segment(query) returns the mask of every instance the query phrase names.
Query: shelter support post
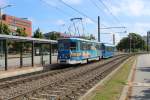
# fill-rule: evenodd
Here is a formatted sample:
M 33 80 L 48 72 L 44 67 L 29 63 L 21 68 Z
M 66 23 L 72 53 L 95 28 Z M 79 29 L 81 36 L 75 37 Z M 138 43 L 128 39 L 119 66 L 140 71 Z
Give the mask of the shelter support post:
M 53 63 L 52 62 L 52 44 L 50 42 L 49 47 L 49 64 Z
M 20 69 L 23 65 L 23 42 L 20 42 Z
M 34 65 L 34 54 L 35 54 L 34 50 L 35 52 L 34 47 L 34 41 L 32 41 L 32 53 L 31 51 L 32 55 L 31 53 L 32 57 L 32 60 L 31 58 L 32 62 L 31 61 L 32 64 L 32 68 Z
M 44 65 L 43 58 L 43 44 L 41 42 L 40 46 L 41 45 L 40 53 L 41 57 L 41 61 L 42 67 Z
M 8 66 L 8 42 L 7 44 L 8 40 L 6 38 L 4 41 L 4 46 L 5 58 L 5 70 L 9 69 L 7 68 Z

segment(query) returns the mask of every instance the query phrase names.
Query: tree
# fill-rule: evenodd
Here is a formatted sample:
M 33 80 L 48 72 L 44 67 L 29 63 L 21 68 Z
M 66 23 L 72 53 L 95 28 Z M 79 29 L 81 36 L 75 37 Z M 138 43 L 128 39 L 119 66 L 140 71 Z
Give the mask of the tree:
M 48 39 L 55 40 L 59 40 L 57 39 L 62 38 L 61 34 L 59 32 L 53 31 L 51 32 L 49 32 L 45 34 L 45 37 Z
M 121 50 L 129 51 L 131 46 L 131 50 L 134 52 L 138 50 L 142 50 L 145 49 L 145 42 L 140 35 L 139 35 L 135 33 L 129 33 L 129 35 L 128 36 L 123 38 L 124 39 L 121 39 L 117 46 L 117 49 L 123 51 Z
M 81 36 L 81 38 L 89 40 L 95 40 L 95 35 L 94 37 L 91 33 L 90 36 L 84 36 L 86 35 Z
M 21 28 L 17 28 L 16 33 L 17 33 L 16 36 L 20 36 L 27 37 L 27 32 L 26 34 L 25 29 Z M 12 42 L 13 48 L 17 48 L 16 49 L 18 52 L 21 46 L 19 42 Z M 23 46 L 24 47 L 29 46 L 27 47 L 32 47 L 29 45 L 24 43 Z
M 2 23 L 0 23 L 0 34 L 4 34 L 9 35 L 11 31 L 10 30 L 6 24 Z
M 39 28 L 35 30 L 33 37 L 36 38 L 44 38 L 44 36 L 40 30 L 40 28 Z
M 21 28 L 17 28 L 16 32 L 18 33 L 17 36 L 22 36 L 26 37 L 27 35 L 25 31 L 25 29 Z

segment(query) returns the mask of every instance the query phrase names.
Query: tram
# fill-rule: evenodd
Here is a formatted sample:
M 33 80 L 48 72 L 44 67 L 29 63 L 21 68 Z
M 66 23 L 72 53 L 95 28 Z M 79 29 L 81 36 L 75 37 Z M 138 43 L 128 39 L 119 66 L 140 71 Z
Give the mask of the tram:
M 107 58 L 112 56 L 113 54 L 111 50 L 115 50 L 111 48 L 113 46 L 109 46 L 106 44 L 94 41 L 84 39 L 76 38 L 63 38 L 58 40 L 58 57 L 57 57 L 59 65 L 60 64 L 79 64 L 86 63 L 93 60 L 99 60 L 103 58 Z

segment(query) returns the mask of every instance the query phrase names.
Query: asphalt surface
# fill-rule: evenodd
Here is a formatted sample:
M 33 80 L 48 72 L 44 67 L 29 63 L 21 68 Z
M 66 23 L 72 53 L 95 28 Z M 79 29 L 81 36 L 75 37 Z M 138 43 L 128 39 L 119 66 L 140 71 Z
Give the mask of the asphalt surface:
M 133 82 L 132 91 L 132 92 L 130 100 L 150 100 L 150 54 L 146 54 L 144 55 L 140 55 L 137 60 L 137 64 L 135 74 L 135 78 Z

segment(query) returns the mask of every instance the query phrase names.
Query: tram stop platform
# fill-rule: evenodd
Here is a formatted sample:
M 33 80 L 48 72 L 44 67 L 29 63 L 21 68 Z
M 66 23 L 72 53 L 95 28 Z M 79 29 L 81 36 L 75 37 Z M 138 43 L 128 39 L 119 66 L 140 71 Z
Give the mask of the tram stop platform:
M 150 54 L 142 54 L 144 55 L 139 55 L 137 58 L 136 62 L 132 69 L 128 79 L 128 83 L 126 87 L 123 90 L 122 94 L 120 98 L 120 100 L 150 100 Z
M 39 67 L 36 66 L 32 67 L 28 67 L 16 68 L 12 68 L 6 71 L 2 71 L 1 69 L 0 74 L 0 79 L 4 79 L 5 78 L 17 76 L 30 73 L 35 72 L 41 71 L 45 68 L 43 67 Z

